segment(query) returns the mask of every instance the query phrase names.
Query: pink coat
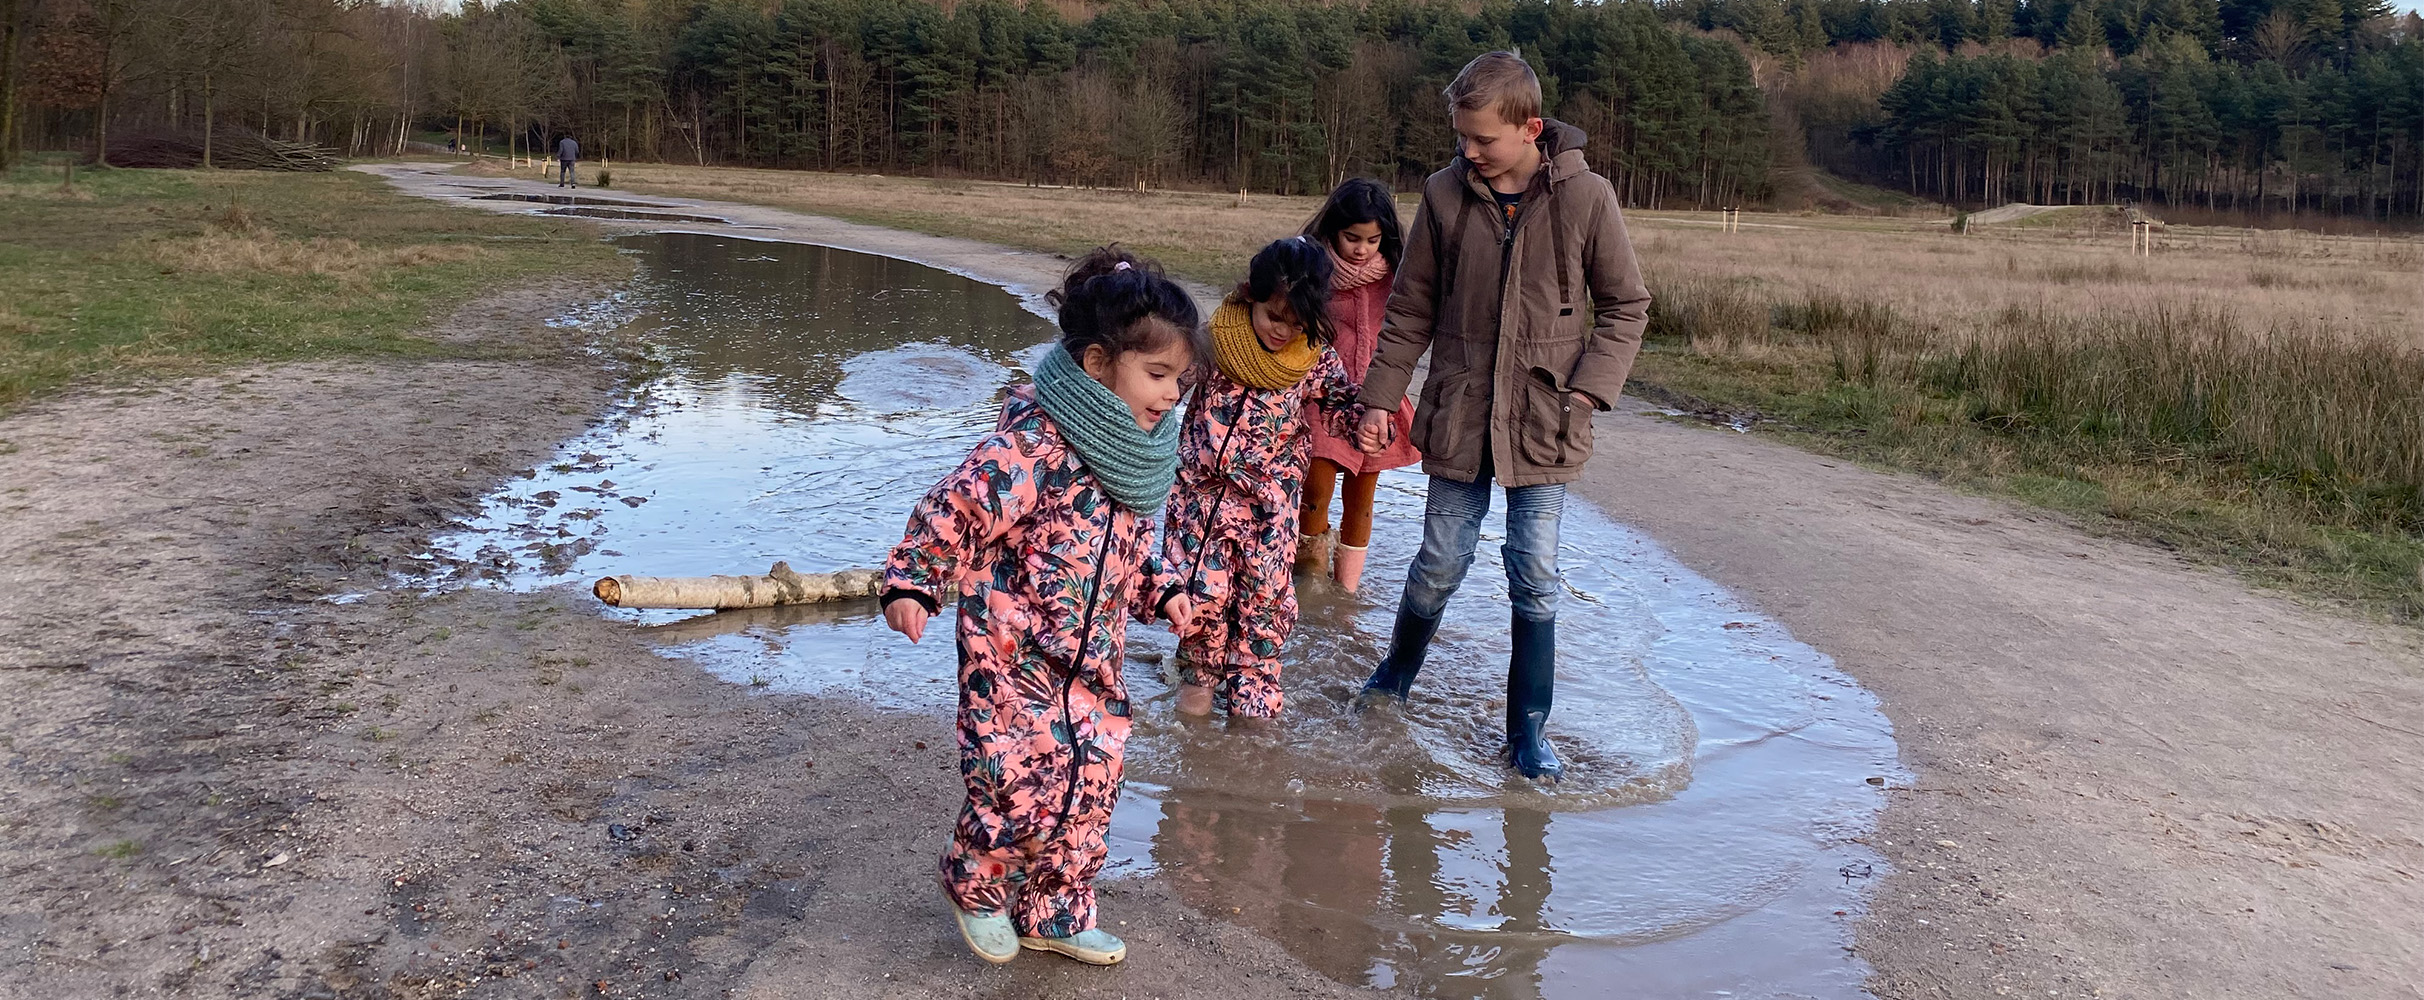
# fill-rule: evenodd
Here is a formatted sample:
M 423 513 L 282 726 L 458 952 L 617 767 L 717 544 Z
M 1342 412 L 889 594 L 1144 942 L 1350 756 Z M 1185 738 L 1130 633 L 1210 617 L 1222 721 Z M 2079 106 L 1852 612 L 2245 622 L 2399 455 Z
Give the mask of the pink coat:
M 1349 380 L 1360 385 L 1371 363 L 1393 282 L 1385 277 L 1357 287 L 1333 293 L 1329 312 L 1337 336 L 1332 346 Z M 1312 429 L 1313 457 L 1331 461 L 1352 474 L 1370 473 L 1416 464 L 1422 458 L 1410 440 L 1415 403 L 1407 398 L 1392 417 L 1393 440 L 1379 455 L 1365 455 L 1351 439 L 1334 433 L 1323 419 L 1309 412 L 1305 422 Z

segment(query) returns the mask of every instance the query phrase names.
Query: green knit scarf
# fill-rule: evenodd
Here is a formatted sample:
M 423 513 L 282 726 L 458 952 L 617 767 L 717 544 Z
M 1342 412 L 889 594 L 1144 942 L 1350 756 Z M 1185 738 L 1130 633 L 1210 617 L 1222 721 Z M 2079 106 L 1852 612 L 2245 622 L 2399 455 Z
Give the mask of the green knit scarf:
M 1166 414 L 1151 432 L 1139 427 L 1128 404 L 1085 372 L 1063 346 L 1055 345 L 1041 360 L 1034 373 L 1037 400 L 1084 465 L 1094 473 L 1113 500 L 1135 511 L 1148 513 L 1161 509 L 1176 479 L 1180 422 L 1175 413 Z

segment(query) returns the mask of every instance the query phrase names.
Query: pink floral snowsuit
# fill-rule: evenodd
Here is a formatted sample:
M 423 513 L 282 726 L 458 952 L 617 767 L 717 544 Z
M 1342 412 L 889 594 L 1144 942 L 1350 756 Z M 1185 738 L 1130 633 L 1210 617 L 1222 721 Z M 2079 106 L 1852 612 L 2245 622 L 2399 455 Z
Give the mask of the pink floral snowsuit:
M 1008 910 L 1020 935 L 1064 937 L 1096 927 L 1094 881 L 1105 860 L 1107 827 L 1119 790 L 1132 719 L 1121 668 L 1127 615 L 1148 613 L 1145 601 L 1165 588 L 1153 585 L 1147 520 L 1109 499 L 1026 387 L 1011 392 L 995 432 L 917 504 L 887 566 L 885 601 L 908 595 L 932 608 L 947 583 L 960 586 L 958 743 L 967 794 L 940 869 L 943 886 L 960 908 L 989 915 Z
M 1333 431 L 1349 433 L 1363 410 L 1355 401 L 1360 386 L 1348 378 L 1337 355 L 1326 347 L 1305 379 L 1284 390 L 1262 390 L 1240 385 L 1213 367 L 1197 393 L 1191 393 L 1180 443 L 1180 468 L 1162 540 L 1161 577 L 1171 589 L 1183 587 L 1195 603 L 1194 618 L 1179 647 L 1181 681 L 1212 688 L 1232 716 L 1274 718 L 1284 706 L 1278 656 L 1299 615 L 1292 574 L 1298 538 L 1298 509 L 1311 453 L 1307 406 L 1329 413 Z

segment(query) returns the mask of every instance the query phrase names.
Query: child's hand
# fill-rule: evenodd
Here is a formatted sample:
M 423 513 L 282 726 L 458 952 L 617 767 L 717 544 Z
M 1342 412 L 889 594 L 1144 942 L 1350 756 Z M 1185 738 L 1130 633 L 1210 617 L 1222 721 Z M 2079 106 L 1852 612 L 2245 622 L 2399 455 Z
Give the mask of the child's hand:
M 1173 632 L 1183 635 L 1189 630 L 1194 614 L 1194 608 L 1190 598 L 1182 594 L 1171 598 L 1164 604 L 1164 613 L 1170 622 Z
M 914 598 L 902 597 L 889 602 L 884 609 L 884 617 L 888 627 L 907 636 L 914 644 L 919 642 L 930 615 L 924 606 Z
M 1357 433 L 1359 447 L 1367 454 L 1378 454 L 1390 443 L 1391 433 L 1390 421 L 1391 411 L 1370 408 L 1364 415 L 1359 425 Z

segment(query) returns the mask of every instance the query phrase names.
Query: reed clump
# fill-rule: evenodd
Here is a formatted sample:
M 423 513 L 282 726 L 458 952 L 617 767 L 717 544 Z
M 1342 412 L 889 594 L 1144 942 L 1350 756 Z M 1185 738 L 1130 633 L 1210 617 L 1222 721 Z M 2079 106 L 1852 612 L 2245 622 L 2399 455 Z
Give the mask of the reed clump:
M 1920 323 L 1886 304 L 1831 290 L 1766 301 L 1754 282 L 1685 281 L 1656 313 L 1642 375 L 1717 408 L 1754 411 L 1823 446 L 2116 522 L 2119 528 L 2196 556 L 2241 567 L 2261 580 L 2335 596 L 2406 618 L 2424 616 L 2424 430 L 2424 350 L 2386 331 L 2343 332 L 2282 320 L 2257 327 L 2222 309 L 2162 306 L 2072 312 L 2012 305 L 1958 329 Z

